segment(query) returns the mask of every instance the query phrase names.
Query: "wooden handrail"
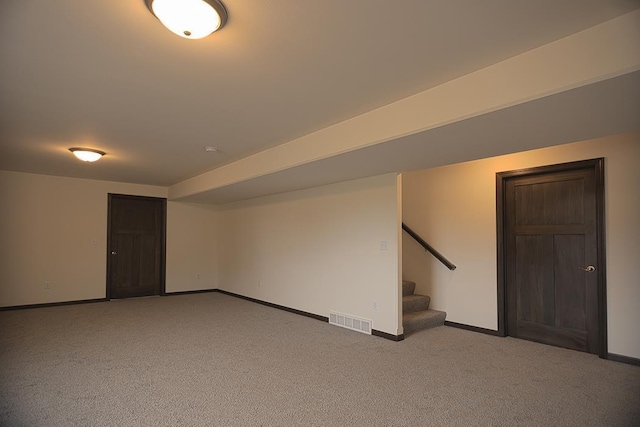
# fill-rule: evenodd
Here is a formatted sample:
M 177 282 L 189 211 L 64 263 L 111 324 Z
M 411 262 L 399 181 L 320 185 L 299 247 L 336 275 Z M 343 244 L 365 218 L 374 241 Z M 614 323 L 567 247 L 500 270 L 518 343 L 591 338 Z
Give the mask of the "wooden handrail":
M 449 269 L 453 271 L 457 268 L 454 264 L 449 261 L 449 260 L 436 250 L 423 239 L 419 235 L 406 225 L 407 224 L 402 223 L 402 229 L 421 245 L 425 250 L 429 252 Z

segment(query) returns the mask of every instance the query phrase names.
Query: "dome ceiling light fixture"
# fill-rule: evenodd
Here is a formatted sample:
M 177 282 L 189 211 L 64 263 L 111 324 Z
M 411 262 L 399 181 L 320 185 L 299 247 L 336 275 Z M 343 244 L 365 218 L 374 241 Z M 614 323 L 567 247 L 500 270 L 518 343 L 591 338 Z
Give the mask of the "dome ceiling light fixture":
M 107 153 L 99 150 L 85 148 L 74 147 L 68 149 L 79 159 L 86 162 L 94 162 L 98 160 Z
M 225 6 L 218 0 L 145 0 L 146 5 L 155 17 L 172 32 L 182 37 L 189 39 L 198 39 L 203 38 L 220 29 L 225 25 L 228 15 Z

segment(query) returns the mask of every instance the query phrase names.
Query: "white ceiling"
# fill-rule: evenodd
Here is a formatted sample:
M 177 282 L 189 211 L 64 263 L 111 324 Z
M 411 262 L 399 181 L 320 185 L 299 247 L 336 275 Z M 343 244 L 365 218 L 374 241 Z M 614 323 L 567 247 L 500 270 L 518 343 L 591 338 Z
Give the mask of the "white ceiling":
M 230 16 L 225 28 L 203 40 L 186 40 L 167 31 L 150 13 L 142 0 L 115 1 L 59 0 L 4 0 L 0 5 L 0 169 L 27 172 L 169 186 L 263 150 L 294 139 L 515 56 L 639 8 L 638 0 L 446 0 L 348 0 L 224 0 Z M 390 156 L 389 143 L 214 190 L 193 199 L 221 202 L 386 172 L 407 170 L 509 152 L 495 137 L 492 144 L 476 144 L 478 152 L 460 157 L 461 145 L 453 144 L 427 162 L 416 162 L 416 153 L 429 146 L 422 144 L 411 151 L 411 141 L 403 141 L 403 155 Z M 613 79 L 599 112 L 612 120 L 589 132 L 549 135 L 547 145 L 596 136 L 605 130 L 613 132 L 633 130 L 635 118 L 618 119 L 606 109 L 621 99 L 638 93 L 638 73 Z M 504 135 L 524 135 L 533 123 L 523 119 L 525 113 L 531 117 L 558 104 L 571 109 L 589 93 L 602 94 L 602 85 L 568 92 L 550 104 L 534 103 L 484 117 L 483 128 L 500 128 L 498 119 L 521 124 Z M 88 146 L 108 152 L 97 164 L 78 163 L 67 150 L 73 146 Z M 422 138 L 441 138 L 476 134 L 473 121 L 422 134 Z M 592 120 L 593 111 L 577 111 L 576 120 Z M 217 146 L 219 154 L 204 153 L 204 146 Z

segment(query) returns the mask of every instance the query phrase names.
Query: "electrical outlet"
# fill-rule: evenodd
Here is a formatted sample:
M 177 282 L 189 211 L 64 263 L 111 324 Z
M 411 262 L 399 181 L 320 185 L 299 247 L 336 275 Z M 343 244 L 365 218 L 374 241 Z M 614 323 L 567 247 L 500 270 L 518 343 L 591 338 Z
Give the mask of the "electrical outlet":
M 378 309 L 378 305 L 377 301 L 374 300 L 372 303 L 372 309 L 373 311 L 377 311 Z
M 380 250 L 383 251 L 387 251 L 388 249 L 388 242 L 386 241 L 380 241 Z
M 49 281 L 45 281 L 44 284 L 44 289 L 50 289 L 50 283 Z
M 197 280 L 201 279 L 201 275 L 200 273 L 196 273 L 196 278 Z

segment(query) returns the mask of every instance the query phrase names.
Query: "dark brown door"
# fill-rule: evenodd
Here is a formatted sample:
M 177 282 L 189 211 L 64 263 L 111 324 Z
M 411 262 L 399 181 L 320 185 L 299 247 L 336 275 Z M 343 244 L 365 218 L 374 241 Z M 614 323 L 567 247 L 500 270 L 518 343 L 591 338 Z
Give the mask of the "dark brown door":
M 602 160 L 581 162 L 536 169 L 507 178 L 504 183 L 504 220 L 507 335 L 591 353 L 601 353 L 604 323 L 599 300 L 603 284 L 599 284 L 599 278 L 605 279 L 598 270 L 604 268 L 599 235 L 602 222 L 597 170 L 602 168 Z
M 165 223 L 166 199 L 110 194 L 109 198 L 107 282 L 107 298 L 122 298 L 146 296 L 164 294 Z

